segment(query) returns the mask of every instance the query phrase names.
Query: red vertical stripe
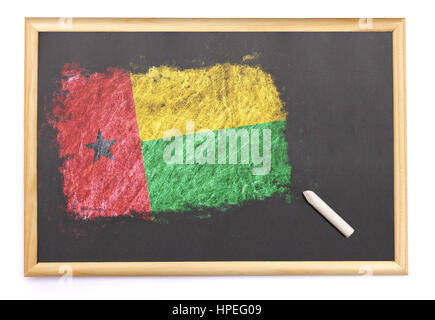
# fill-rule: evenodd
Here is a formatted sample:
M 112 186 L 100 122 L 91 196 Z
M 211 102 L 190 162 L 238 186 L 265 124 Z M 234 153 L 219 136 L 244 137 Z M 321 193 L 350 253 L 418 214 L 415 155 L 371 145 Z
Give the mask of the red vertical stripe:
M 129 72 L 121 69 L 109 69 L 103 74 L 99 73 L 89 74 L 76 64 L 64 66 L 60 88 L 56 93 L 54 98 L 55 106 L 53 110 L 53 116 L 50 122 L 58 130 L 57 137 L 59 147 L 58 156 L 64 159 L 63 164 L 60 170 L 63 175 L 63 188 L 67 201 L 67 210 L 84 218 L 102 216 L 128 215 L 134 212 L 146 215 L 150 210 L 150 204 L 146 182 L 146 179 Z M 114 160 L 104 155 L 94 162 L 95 151 L 85 145 L 96 143 L 99 130 L 105 140 L 117 140 L 109 149 Z

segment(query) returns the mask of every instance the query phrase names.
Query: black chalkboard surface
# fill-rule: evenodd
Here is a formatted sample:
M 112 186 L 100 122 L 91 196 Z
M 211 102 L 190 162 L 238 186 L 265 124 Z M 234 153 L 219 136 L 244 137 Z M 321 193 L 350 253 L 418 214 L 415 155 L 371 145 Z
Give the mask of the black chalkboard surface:
M 37 263 L 85 262 L 302 261 L 397 261 L 395 246 L 394 136 L 395 132 L 393 58 L 394 34 L 390 31 L 368 32 L 40 32 L 38 37 L 37 238 Z M 187 173 L 167 172 L 156 164 L 164 155 L 152 158 L 160 140 L 151 133 L 168 121 L 163 110 L 174 112 L 181 121 L 192 114 L 197 129 L 203 120 L 213 130 L 237 127 L 250 128 L 269 128 L 267 123 L 279 124 L 281 132 L 272 125 L 272 157 L 269 176 L 253 175 L 243 181 L 239 170 L 228 172 L 230 164 L 188 164 L 188 143 L 180 157 Z M 301 193 L 312 189 L 357 230 L 350 238 L 346 239 L 308 204 Z M 147 184 L 146 190 L 136 184 L 142 173 L 126 167 L 135 165 L 133 149 L 122 155 L 118 145 L 128 146 L 131 141 L 113 133 L 120 127 L 140 137 L 139 158 L 143 157 Z M 247 110 L 233 109 L 221 117 L 213 103 L 231 108 L 234 103 L 248 103 Z M 138 126 L 128 127 L 130 114 L 117 105 L 131 105 Z M 81 184 L 98 186 L 99 194 Z M 259 102 L 259 108 L 250 106 L 249 98 Z M 100 121 L 116 123 L 114 128 Z M 115 162 L 122 162 L 124 167 L 115 167 Z M 196 148 L 204 142 L 194 142 Z M 85 133 L 91 127 L 92 135 Z

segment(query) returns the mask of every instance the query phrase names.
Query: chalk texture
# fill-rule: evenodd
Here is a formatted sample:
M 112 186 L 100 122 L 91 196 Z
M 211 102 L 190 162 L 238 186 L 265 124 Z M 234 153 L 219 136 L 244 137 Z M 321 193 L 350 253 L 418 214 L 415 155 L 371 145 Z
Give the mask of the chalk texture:
M 132 74 L 131 78 L 136 111 L 140 135 L 142 141 L 161 139 L 165 131 L 172 128 L 178 129 L 185 135 L 186 121 L 195 121 L 196 130 L 205 129 L 215 130 L 238 127 L 282 120 L 286 120 L 286 113 L 270 74 L 266 73 L 259 67 L 254 67 L 243 65 L 234 65 L 227 63 L 205 68 L 180 70 L 176 68 L 164 66 L 151 68 L 146 74 Z

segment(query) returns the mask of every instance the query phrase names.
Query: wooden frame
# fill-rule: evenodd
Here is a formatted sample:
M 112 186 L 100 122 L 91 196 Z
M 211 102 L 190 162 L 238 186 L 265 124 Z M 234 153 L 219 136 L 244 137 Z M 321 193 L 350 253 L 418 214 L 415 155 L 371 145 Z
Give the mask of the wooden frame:
M 407 176 L 406 153 L 406 93 L 405 70 L 405 19 L 143 19 L 87 18 L 69 19 L 47 18 L 25 18 L 25 77 L 24 158 L 24 276 L 59 276 L 61 268 L 67 265 L 75 276 L 107 276 L 111 275 L 126 276 L 151 275 L 157 276 L 168 275 L 244 275 L 329 274 L 381 274 L 402 275 L 408 273 L 407 240 Z M 193 31 L 197 32 L 218 31 L 270 32 L 274 31 L 301 32 L 379 32 L 383 31 L 392 32 L 393 42 L 394 115 L 394 205 L 395 261 L 345 261 L 265 262 L 261 261 L 243 262 L 163 262 L 77 263 L 38 263 L 37 258 L 37 90 L 38 68 L 38 33 L 50 31 L 77 32 L 97 32 L 110 31 L 115 32 L 152 31 Z

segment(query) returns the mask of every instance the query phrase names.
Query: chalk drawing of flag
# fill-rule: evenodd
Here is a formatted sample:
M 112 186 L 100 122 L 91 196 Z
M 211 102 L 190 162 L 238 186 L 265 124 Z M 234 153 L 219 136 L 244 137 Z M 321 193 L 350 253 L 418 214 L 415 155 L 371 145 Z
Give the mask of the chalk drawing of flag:
M 145 218 L 153 219 L 161 213 L 194 211 L 212 209 L 223 210 L 244 204 L 252 200 L 263 200 L 269 197 L 289 198 L 289 188 L 291 172 L 287 154 L 287 144 L 284 134 L 287 116 L 272 77 L 257 66 L 237 65 L 226 63 L 202 68 L 181 70 L 177 68 L 164 66 L 150 68 L 146 73 L 135 74 L 120 68 L 109 68 L 103 73 L 90 73 L 77 64 L 66 64 L 62 71 L 58 90 L 54 93 L 52 110 L 47 121 L 57 130 L 58 157 L 64 160 L 60 169 L 63 179 L 63 191 L 66 199 L 67 211 L 82 219 L 138 214 Z

